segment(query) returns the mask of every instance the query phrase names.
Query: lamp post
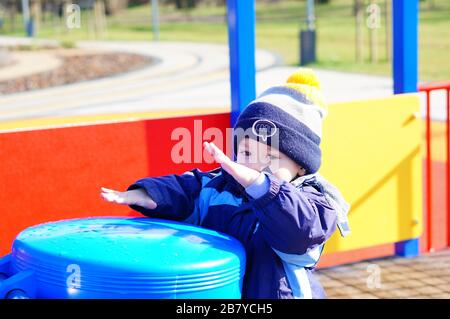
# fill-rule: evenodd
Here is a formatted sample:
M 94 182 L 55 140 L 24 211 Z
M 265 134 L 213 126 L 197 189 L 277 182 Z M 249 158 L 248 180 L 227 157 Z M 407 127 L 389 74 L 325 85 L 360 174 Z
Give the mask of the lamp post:
M 22 11 L 24 27 L 26 32 L 27 36 L 33 36 L 34 32 L 33 31 L 34 27 L 33 26 L 33 22 L 30 18 L 29 1 L 30 0 L 23 0 L 21 1 L 22 5 Z
M 316 61 L 316 40 L 315 23 L 314 4 L 314 0 L 307 0 L 306 30 L 301 30 L 300 35 L 300 65 L 305 65 Z

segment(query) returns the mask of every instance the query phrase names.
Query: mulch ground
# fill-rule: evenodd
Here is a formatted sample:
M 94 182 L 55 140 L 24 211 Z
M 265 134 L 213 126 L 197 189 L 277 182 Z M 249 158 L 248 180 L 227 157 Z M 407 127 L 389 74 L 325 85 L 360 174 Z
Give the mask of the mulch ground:
M 0 94 L 8 94 L 51 87 L 105 77 L 134 70 L 150 65 L 153 62 L 151 58 L 139 55 L 126 53 L 96 53 L 94 54 L 78 54 L 67 56 L 61 56 L 62 62 L 61 66 L 55 69 L 45 72 L 20 77 L 3 81 L 0 81 Z

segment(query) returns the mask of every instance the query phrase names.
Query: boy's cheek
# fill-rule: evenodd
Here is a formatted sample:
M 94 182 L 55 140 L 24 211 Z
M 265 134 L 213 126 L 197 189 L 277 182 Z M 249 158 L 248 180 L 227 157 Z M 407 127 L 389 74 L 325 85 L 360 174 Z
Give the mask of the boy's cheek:
M 238 163 L 246 166 L 250 165 L 254 165 L 257 163 L 258 163 L 256 159 L 258 158 L 254 156 L 247 156 L 239 154 L 238 155 L 236 161 Z
M 244 163 L 240 163 L 243 165 L 254 170 L 258 171 L 262 171 L 263 167 L 259 166 L 261 165 L 254 164 Z
M 277 177 L 278 179 L 283 180 L 287 182 L 290 182 L 293 178 L 296 175 L 293 175 L 291 171 L 287 169 L 283 168 L 282 168 L 273 173 L 273 175 Z
M 255 163 L 250 160 L 252 159 L 245 158 L 238 156 L 236 160 L 237 163 L 252 169 L 254 170 L 261 171 L 263 167 L 258 163 Z

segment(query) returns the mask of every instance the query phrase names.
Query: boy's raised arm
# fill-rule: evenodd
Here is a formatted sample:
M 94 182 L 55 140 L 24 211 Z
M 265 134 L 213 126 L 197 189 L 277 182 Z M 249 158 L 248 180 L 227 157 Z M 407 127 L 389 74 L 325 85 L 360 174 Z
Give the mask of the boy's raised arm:
M 262 196 L 253 200 L 260 223 L 261 230 L 269 244 L 274 248 L 279 251 L 286 254 L 304 254 L 309 250 L 321 245 L 333 234 L 336 229 L 336 210 L 326 201 L 325 197 L 318 193 L 313 193 L 300 190 L 288 182 L 282 181 L 272 175 L 268 175 L 269 181 L 269 190 Z
M 337 217 L 335 209 L 328 203 L 323 195 L 304 192 L 287 182 L 279 179 L 273 175 L 267 175 L 232 161 L 219 149 L 212 143 L 205 143 L 205 148 L 225 170 L 229 173 L 244 187 L 249 195 L 253 197 L 252 201 L 256 210 L 261 229 L 268 243 L 276 250 L 286 254 L 297 254 L 301 255 L 325 242 L 335 231 Z

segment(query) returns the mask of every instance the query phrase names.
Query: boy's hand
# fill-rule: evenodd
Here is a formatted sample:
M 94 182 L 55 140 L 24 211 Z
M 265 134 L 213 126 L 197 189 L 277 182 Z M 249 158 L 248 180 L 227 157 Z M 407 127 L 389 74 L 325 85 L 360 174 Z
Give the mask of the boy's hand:
M 251 185 L 258 178 L 261 173 L 258 171 L 250 168 L 241 164 L 234 162 L 228 157 L 213 143 L 204 142 L 204 147 L 207 151 L 215 160 L 215 161 L 221 165 L 223 169 L 233 176 L 233 178 L 245 188 Z
M 102 187 L 101 197 L 107 201 L 110 202 L 125 205 L 135 205 L 143 207 L 149 209 L 153 209 L 157 207 L 157 205 L 148 195 L 143 189 L 137 189 L 124 192 L 120 192 Z

